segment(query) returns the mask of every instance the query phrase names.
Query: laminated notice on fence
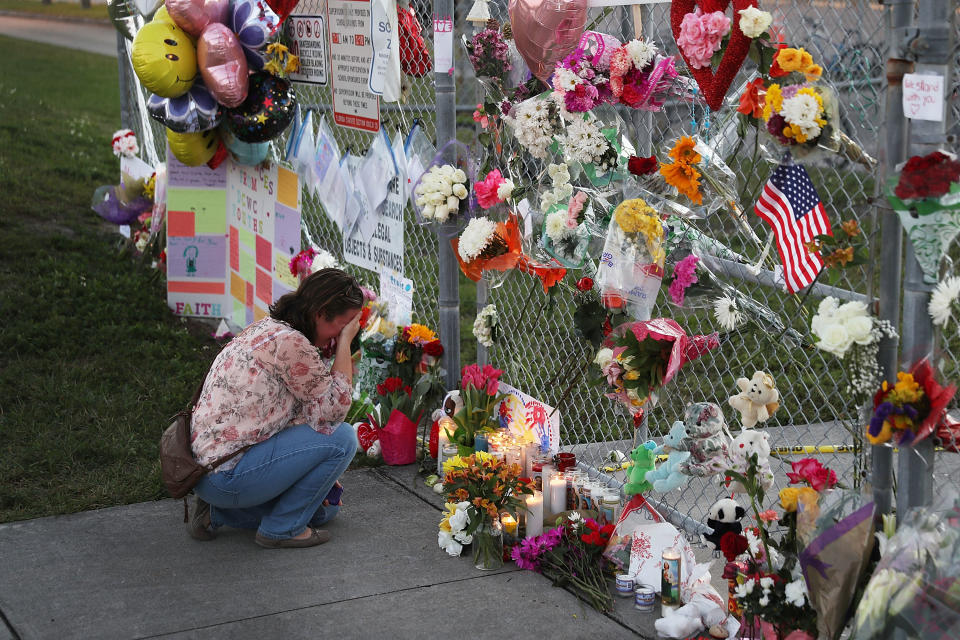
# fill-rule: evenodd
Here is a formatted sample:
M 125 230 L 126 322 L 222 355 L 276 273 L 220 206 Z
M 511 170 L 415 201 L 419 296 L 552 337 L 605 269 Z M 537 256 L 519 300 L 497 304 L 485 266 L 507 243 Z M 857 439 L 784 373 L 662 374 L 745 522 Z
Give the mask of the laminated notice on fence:
M 944 121 L 944 78 L 940 75 L 910 73 L 903 76 L 903 89 L 902 100 L 904 115 L 908 118 L 917 120 Z
M 290 52 L 299 58 L 300 67 L 298 71 L 289 73 L 290 81 L 313 84 L 325 86 L 328 80 L 326 57 L 326 40 L 325 17 L 318 15 L 294 15 L 289 16 L 284 23 L 285 34 L 290 43 Z
M 392 270 L 402 275 L 404 274 L 404 229 L 403 204 L 399 177 L 395 174 L 389 182 L 387 196 L 377 216 L 375 212 L 364 211 L 362 215 L 368 217 L 358 221 L 349 233 L 345 233 L 343 239 L 343 252 L 344 260 L 351 264 L 377 272 L 384 268 Z M 372 234 L 368 236 L 364 231 L 364 225 L 372 219 L 375 223 Z M 348 202 L 348 209 L 353 205 Z
M 372 0 L 371 41 L 374 53 L 369 76 L 369 88 L 371 92 L 382 97 L 387 102 L 395 102 L 399 100 L 401 92 L 401 81 L 398 30 L 398 12 L 396 0 Z
M 371 0 L 328 0 L 328 21 L 330 36 L 331 83 L 333 100 L 334 121 L 337 125 L 364 131 L 376 132 L 380 129 L 379 98 L 369 91 L 368 82 L 373 56 L 373 50 L 370 38 L 371 20 Z
M 508 429 L 517 434 L 527 431 L 533 431 L 534 441 L 541 443 L 541 451 L 554 455 L 559 451 L 560 431 L 560 414 L 554 408 L 501 381 L 499 387 L 499 393 L 507 395 L 499 405 L 497 411 L 497 417 L 502 429 Z
M 413 281 L 389 269 L 382 269 L 380 273 L 380 298 L 387 303 L 389 318 L 395 325 L 402 326 L 409 325 L 412 321 Z

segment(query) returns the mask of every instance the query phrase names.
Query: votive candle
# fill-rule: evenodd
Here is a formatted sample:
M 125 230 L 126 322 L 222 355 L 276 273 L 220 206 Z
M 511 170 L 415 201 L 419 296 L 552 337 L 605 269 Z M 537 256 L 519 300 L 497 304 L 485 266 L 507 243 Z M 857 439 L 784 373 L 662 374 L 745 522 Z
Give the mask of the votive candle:
M 543 493 L 536 491 L 531 495 L 526 497 L 526 506 L 527 510 L 526 519 L 526 533 L 527 537 L 534 537 L 543 534 Z
M 505 533 L 516 537 L 518 524 L 517 520 L 509 513 L 505 513 L 501 515 L 501 524 Z
M 550 503 L 551 513 L 555 515 L 561 513 L 566 510 L 567 499 L 566 480 L 564 473 L 557 473 L 550 477 Z

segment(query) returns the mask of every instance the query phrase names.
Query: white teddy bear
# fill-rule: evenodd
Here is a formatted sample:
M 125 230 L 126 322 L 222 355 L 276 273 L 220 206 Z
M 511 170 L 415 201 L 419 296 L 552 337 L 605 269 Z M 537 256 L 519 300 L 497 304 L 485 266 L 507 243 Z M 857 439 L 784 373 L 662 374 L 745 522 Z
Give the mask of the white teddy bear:
M 743 429 L 751 429 L 759 422 L 765 422 L 778 410 L 780 397 L 773 377 L 764 371 L 756 371 L 752 379 L 738 378 L 736 383 L 741 392 L 728 398 L 728 404 L 740 413 Z
M 769 457 L 771 452 L 768 434 L 762 431 L 752 430 L 744 430 L 734 438 L 730 453 L 731 469 L 745 475 L 748 469 L 750 456 L 756 453 L 757 459 L 759 479 L 764 489 L 768 490 L 773 486 L 774 476 L 770 468 Z M 745 489 L 740 482 L 734 482 L 730 484 L 732 491 L 743 493 Z

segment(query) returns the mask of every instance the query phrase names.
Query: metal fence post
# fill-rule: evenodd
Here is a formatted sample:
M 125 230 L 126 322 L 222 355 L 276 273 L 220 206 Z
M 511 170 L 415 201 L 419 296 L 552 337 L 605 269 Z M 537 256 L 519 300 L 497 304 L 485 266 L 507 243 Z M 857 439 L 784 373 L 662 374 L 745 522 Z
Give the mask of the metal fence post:
M 902 76 L 912 70 L 912 63 L 905 59 L 906 49 L 906 31 L 913 23 L 914 0 L 898 0 L 888 4 L 887 26 L 888 40 L 891 44 L 886 70 L 887 82 L 885 104 L 885 143 L 882 155 L 883 167 L 879 174 L 883 179 L 892 174 L 895 166 L 906 158 L 907 123 L 902 110 Z M 884 200 L 876 207 L 881 229 L 881 253 L 884 257 L 880 264 L 878 297 L 879 301 L 878 317 L 899 330 L 901 295 L 902 249 L 902 229 L 898 217 Z M 889 513 L 892 507 L 893 449 L 886 446 L 873 446 L 872 451 L 871 481 L 875 503 L 880 514 Z M 886 380 L 894 382 L 898 368 L 898 339 L 885 337 L 879 345 L 878 363 Z
M 907 244 L 903 301 L 903 320 L 904 332 L 902 343 L 904 365 L 909 366 L 925 357 L 932 358 L 934 350 L 932 322 L 927 309 L 932 286 L 923 282 L 923 273 L 916 259 L 912 244 Z M 917 71 L 934 73 L 949 81 L 952 44 L 953 0 L 920 0 L 918 13 L 916 37 L 909 42 L 910 49 L 916 55 Z M 901 448 L 898 458 L 898 473 L 899 483 L 897 500 L 898 512 L 903 515 L 909 507 L 930 504 L 933 492 L 934 449 L 932 439 L 928 438 L 915 446 Z M 945 143 L 946 130 L 945 119 L 939 122 L 915 120 L 910 123 L 910 155 L 925 155 Z
M 439 321 L 439 332 L 445 348 L 445 360 L 447 372 L 446 384 L 448 389 L 454 389 L 458 385 L 460 369 L 459 302 L 459 268 L 449 240 L 456 235 L 457 229 L 455 221 L 440 226 L 437 236 L 438 247 Z M 438 150 L 456 137 L 456 96 L 455 77 L 452 70 L 435 69 L 434 75 L 436 91 L 436 129 Z M 433 0 L 434 20 L 448 18 L 455 23 L 454 0 Z
M 116 36 L 117 48 L 118 82 L 119 82 L 120 102 L 121 128 L 129 129 L 133 129 L 133 116 L 130 103 L 130 97 L 129 93 L 131 89 L 136 90 L 136 85 L 130 76 L 130 70 L 126 50 L 126 44 L 125 37 L 117 31 Z

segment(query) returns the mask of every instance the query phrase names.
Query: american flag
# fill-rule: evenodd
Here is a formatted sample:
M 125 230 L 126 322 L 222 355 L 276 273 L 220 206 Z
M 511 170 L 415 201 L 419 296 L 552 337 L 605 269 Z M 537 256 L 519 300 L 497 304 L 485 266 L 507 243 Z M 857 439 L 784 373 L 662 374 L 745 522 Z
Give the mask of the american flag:
M 833 235 L 831 226 L 819 197 L 803 165 L 785 163 L 777 167 L 766 184 L 755 208 L 757 215 L 771 225 L 776 236 L 777 247 L 784 269 L 784 277 L 787 289 L 791 293 L 801 290 L 814 281 L 824 264 L 819 253 L 811 252 L 805 246 L 819 235 Z

